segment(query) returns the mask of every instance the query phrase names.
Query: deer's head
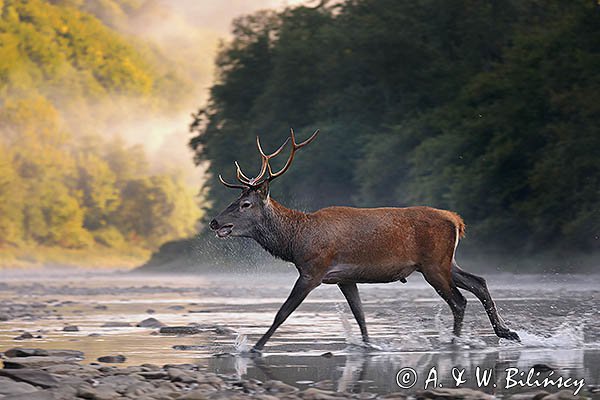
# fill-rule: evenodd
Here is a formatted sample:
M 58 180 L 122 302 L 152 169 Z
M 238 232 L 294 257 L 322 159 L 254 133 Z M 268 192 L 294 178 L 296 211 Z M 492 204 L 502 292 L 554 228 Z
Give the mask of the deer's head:
M 240 184 L 233 184 L 226 182 L 219 174 L 219 179 L 226 187 L 243 190 L 240 197 L 232 203 L 208 224 L 220 239 L 229 236 L 252 237 L 256 227 L 263 224 L 269 211 L 269 186 L 274 179 L 284 174 L 289 168 L 293 160 L 296 151 L 313 141 L 319 132 L 315 131 L 310 138 L 300 144 L 296 143 L 293 130 L 290 130 L 290 137 L 274 152 L 267 155 L 263 150 L 259 138 L 256 139 L 257 146 L 262 162 L 259 174 L 253 178 L 248 178 L 242 171 L 236 160 L 236 177 Z M 283 151 L 289 141 L 292 145 L 291 152 L 284 166 L 278 172 L 273 172 L 269 161 Z

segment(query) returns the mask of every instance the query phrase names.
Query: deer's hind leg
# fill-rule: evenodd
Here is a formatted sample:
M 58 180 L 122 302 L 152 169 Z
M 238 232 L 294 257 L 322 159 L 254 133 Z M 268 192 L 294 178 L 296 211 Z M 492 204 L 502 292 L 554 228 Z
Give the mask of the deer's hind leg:
M 460 336 L 464 317 L 464 312 L 466 307 L 467 301 L 454 283 L 450 269 L 438 264 L 427 268 L 420 268 L 420 272 L 422 273 L 425 279 L 447 303 L 451 309 L 454 319 L 453 332 L 455 336 Z
M 487 287 L 485 279 L 476 275 L 463 271 L 453 260 L 452 265 L 452 280 L 457 286 L 474 294 L 482 303 L 491 323 L 495 333 L 499 337 L 511 340 L 520 341 L 518 334 L 507 327 L 498 313 L 494 302 Z

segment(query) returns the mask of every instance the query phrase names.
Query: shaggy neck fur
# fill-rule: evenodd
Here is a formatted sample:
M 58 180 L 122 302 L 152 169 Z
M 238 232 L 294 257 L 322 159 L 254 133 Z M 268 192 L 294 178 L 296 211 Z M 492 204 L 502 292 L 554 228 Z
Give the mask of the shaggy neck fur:
M 294 246 L 297 242 L 300 229 L 306 218 L 306 214 L 296 210 L 289 209 L 271 199 L 265 207 L 264 223 L 256 225 L 253 237 L 261 246 L 274 256 L 289 262 L 295 262 L 295 250 Z

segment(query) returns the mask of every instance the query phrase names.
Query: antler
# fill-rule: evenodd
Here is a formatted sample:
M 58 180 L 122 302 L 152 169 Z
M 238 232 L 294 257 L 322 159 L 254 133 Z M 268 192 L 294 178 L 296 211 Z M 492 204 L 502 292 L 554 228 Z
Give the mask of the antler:
M 266 181 L 271 181 L 286 172 L 293 160 L 296 151 L 313 141 L 319 133 L 318 129 L 306 140 L 300 144 L 296 143 L 293 129 L 290 129 L 290 135 L 280 147 L 274 152 L 268 155 L 263 150 L 258 135 L 256 139 L 256 144 L 262 160 L 261 168 L 259 174 L 253 178 L 248 178 L 243 172 L 238 162 L 235 160 L 236 170 L 236 176 L 241 185 L 228 183 L 219 174 L 219 180 L 226 186 L 231 188 L 242 189 L 256 187 L 262 184 Z M 269 160 L 280 154 L 290 140 L 291 139 L 292 145 L 292 149 L 287 161 L 283 168 L 279 171 L 273 174 Z M 265 175 L 268 171 L 268 175 L 266 178 Z

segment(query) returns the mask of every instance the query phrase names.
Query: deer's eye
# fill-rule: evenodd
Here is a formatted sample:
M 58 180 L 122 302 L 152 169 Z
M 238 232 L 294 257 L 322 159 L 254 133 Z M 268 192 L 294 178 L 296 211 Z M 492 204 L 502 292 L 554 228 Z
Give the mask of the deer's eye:
M 243 202 L 240 207 L 243 209 L 248 208 L 249 208 L 253 205 L 252 204 L 251 202 Z

